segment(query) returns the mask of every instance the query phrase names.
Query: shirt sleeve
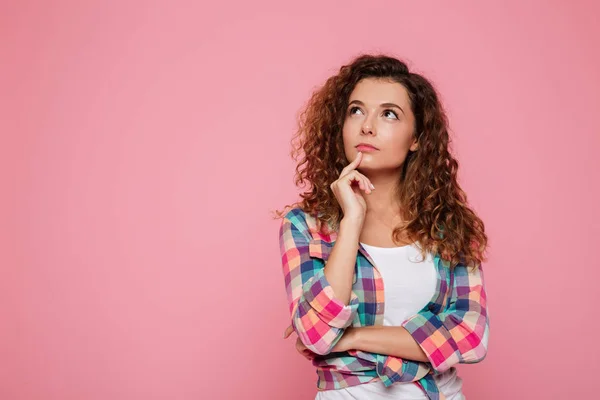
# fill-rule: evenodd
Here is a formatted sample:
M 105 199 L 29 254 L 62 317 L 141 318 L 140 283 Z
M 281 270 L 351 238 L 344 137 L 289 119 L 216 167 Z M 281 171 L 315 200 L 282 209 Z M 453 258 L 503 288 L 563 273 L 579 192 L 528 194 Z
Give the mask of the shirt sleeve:
M 487 348 L 489 327 L 483 271 L 480 265 L 477 269 L 468 268 L 461 263 L 454 268 L 450 298 L 447 307 L 443 312 L 436 314 L 428 310 L 419 313 L 411 317 L 402 324 L 421 347 L 428 358 L 435 372 L 444 372 L 457 363 L 476 363 L 482 361 L 487 353 Z
M 386 355 L 378 355 L 377 370 L 379 376 L 386 387 L 387 387 L 397 382 L 413 382 L 421 379 L 431 372 L 431 365 L 427 363 L 404 359 L 398 357 Z
M 324 273 L 324 267 L 325 263 L 322 259 L 310 256 L 309 248 L 310 236 L 305 222 L 299 219 L 284 217 L 279 230 L 279 238 L 284 278 L 292 325 L 298 336 L 305 346 L 314 353 L 321 355 L 328 354 L 343 335 L 344 329 L 351 324 L 357 313 L 359 301 L 355 293 L 351 292 L 350 304 L 346 305 L 336 297 Z
M 418 381 L 432 372 L 431 365 L 427 362 L 422 362 L 410 360 L 388 355 L 368 352 L 360 350 L 348 350 L 349 355 L 371 363 L 375 366 L 376 371 L 379 377 L 386 387 L 390 386 L 397 382 L 401 382 L 405 383 Z

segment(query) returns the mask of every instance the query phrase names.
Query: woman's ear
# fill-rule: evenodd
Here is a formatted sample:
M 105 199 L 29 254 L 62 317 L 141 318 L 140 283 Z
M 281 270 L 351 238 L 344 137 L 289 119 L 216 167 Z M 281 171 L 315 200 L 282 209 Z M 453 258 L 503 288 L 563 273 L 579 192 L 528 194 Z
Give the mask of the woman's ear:
M 419 145 L 418 144 L 418 140 L 417 142 L 416 138 L 410 147 L 410 151 L 414 151 L 413 152 L 418 150 Z

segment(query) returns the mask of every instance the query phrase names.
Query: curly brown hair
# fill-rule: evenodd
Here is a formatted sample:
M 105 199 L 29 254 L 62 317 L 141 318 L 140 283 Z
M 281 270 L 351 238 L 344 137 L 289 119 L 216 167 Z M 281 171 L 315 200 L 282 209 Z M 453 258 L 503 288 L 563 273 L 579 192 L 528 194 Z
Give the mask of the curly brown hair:
M 482 221 L 468 205 L 466 195 L 457 182 L 458 163 L 449 150 L 450 140 L 447 117 L 432 83 L 421 75 L 410 71 L 406 63 L 387 55 L 372 55 L 364 54 L 357 57 L 349 64 L 341 67 L 338 74 L 329 78 L 322 87 L 315 91 L 298 118 L 298 129 L 292 140 L 291 158 L 297 163 L 294 180 L 297 187 L 311 186 L 300 195 L 301 200 L 275 213 L 280 219 L 290 207 L 299 207 L 306 212 L 316 216 L 321 230 L 325 225 L 337 229 L 342 216 L 342 210 L 330 188 L 348 162 L 345 156 L 342 131 L 349 98 L 357 83 L 366 78 L 377 78 L 399 83 L 406 88 L 415 118 L 415 133 L 419 146 L 418 151 L 409 151 L 398 178 L 400 183 L 398 192 L 403 223 L 393 229 L 393 240 L 398 243 L 403 231 L 412 241 L 418 241 L 424 253 L 428 251 L 439 254 L 442 259 L 449 261 L 451 269 L 459 263 L 476 268 L 486 259 L 487 238 Z

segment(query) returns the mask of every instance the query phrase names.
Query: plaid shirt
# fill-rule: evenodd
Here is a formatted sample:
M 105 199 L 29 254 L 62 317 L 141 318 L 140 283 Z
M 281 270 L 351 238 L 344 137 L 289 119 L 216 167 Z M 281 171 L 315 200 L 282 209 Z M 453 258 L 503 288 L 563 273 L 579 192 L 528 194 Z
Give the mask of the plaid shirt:
M 384 308 L 383 280 L 372 259 L 360 243 L 357 255 L 351 298 L 348 305 L 335 298 L 333 291 L 324 274 L 324 266 L 334 245 L 337 233 L 331 230 L 326 236 L 318 232 L 315 218 L 297 207 L 290 210 L 283 218 L 279 231 L 279 239 L 285 284 L 293 328 L 306 347 L 318 355 L 313 361 L 318 377 L 317 386 L 318 390 L 338 389 L 374 381 L 381 380 L 386 387 L 396 382 L 416 382 L 432 400 L 443 398 L 432 376 L 448 370 L 458 363 L 475 363 L 484 359 L 487 351 L 489 323 L 486 307 L 486 296 L 481 268 L 472 270 L 461 264 L 451 270 L 448 263 L 435 254 L 433 259 L 437 272 L 436 294 L 420 312 L 406 320 L 402 325 L 422 348 L 430 362 L 419 362 L 386 355 L 355 350 L 331 353 L 332 349 L 344 333 L 344 329 L 349 326 L 357 327 L 383 324 Z

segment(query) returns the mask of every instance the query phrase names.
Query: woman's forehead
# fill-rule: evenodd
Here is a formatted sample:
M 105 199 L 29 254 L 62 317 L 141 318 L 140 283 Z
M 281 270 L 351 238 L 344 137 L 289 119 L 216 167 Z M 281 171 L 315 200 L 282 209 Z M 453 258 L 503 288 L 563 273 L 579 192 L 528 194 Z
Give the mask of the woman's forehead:
M 349 103 L 355 100 L 359 100 L 367 106 L 377 107 L 381 104 L 388 103 L 395 103 L 401 105 L 405 105 L 409 104 L 409 99 L 407 90 L 402 84 L 388 80 L 368 78 L 362 80 L 356 85 L 349 98 Z

